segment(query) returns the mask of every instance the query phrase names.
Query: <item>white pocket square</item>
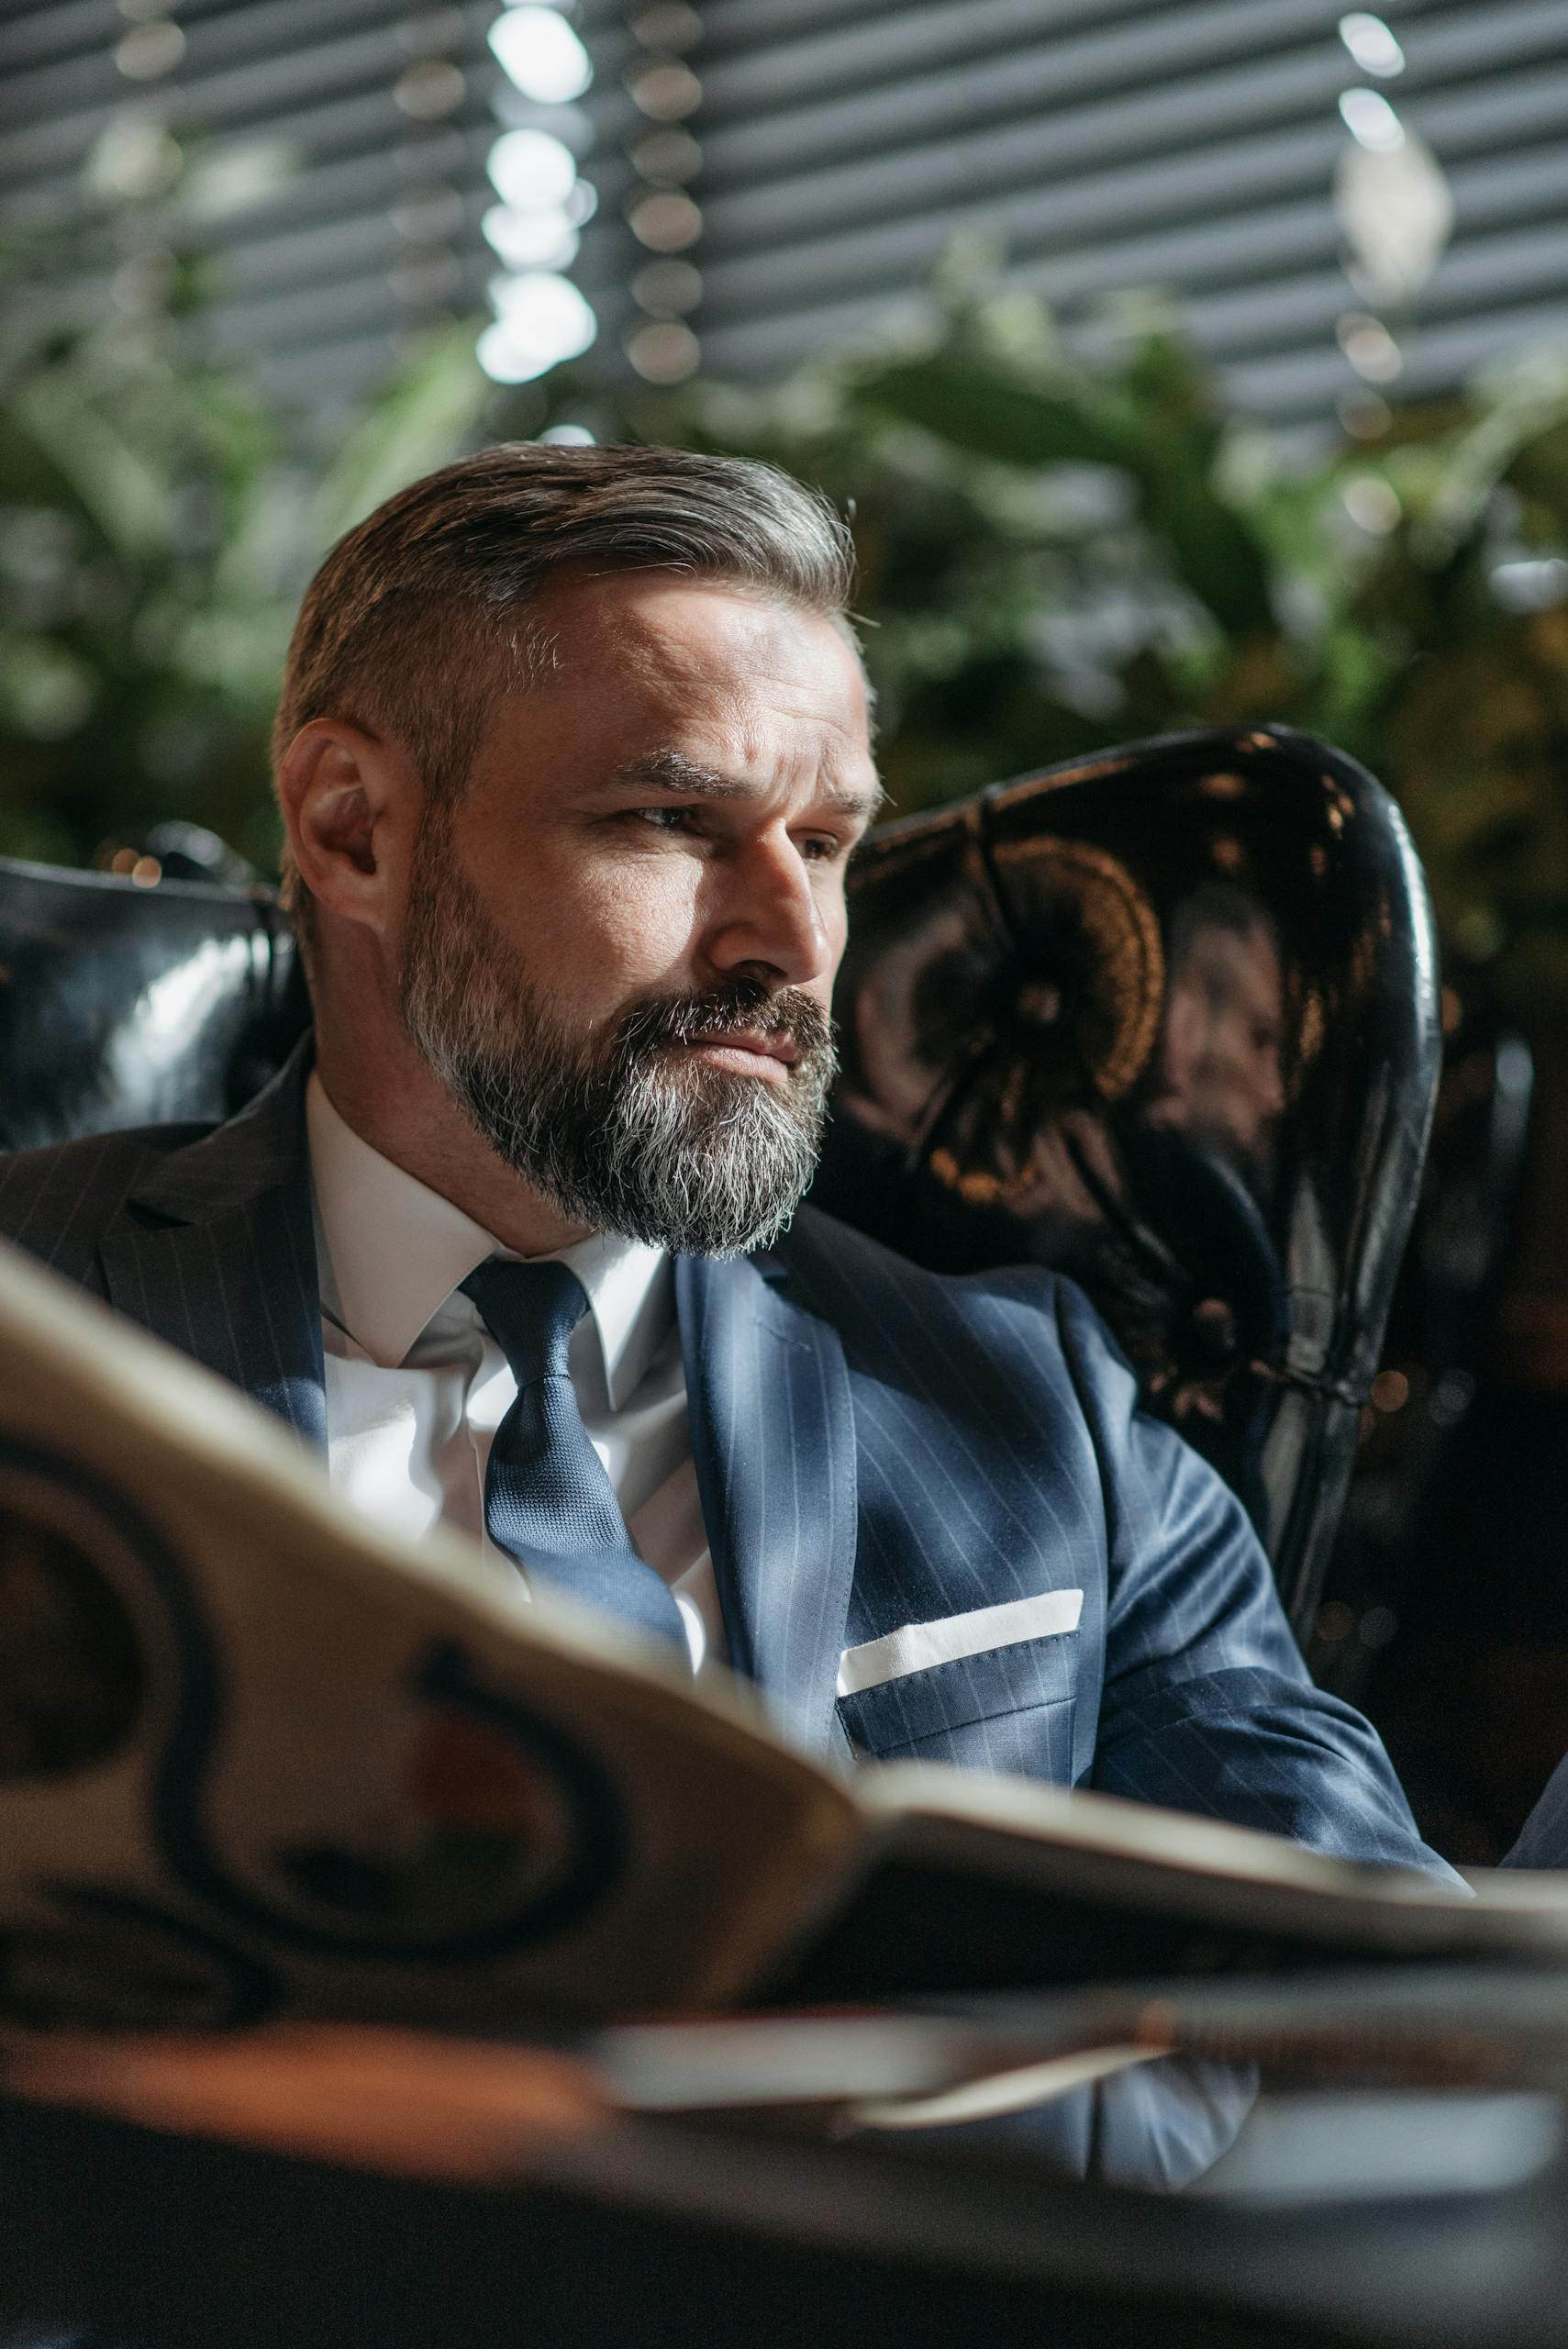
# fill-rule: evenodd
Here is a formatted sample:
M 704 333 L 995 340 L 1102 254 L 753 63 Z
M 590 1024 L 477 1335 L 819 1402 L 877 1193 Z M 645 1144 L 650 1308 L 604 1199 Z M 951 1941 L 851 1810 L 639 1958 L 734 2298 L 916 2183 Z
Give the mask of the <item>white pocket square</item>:
M 1082 1589 L 1059 1589 L 925 1623 L 906 1625 L 869 1642 L 842 1652 L 837 1685 L 837 1695 L 842 1698 L 919 1670 L 1041 1637 L 1071 1632 L 1078 1628 L 1083 1604 Z

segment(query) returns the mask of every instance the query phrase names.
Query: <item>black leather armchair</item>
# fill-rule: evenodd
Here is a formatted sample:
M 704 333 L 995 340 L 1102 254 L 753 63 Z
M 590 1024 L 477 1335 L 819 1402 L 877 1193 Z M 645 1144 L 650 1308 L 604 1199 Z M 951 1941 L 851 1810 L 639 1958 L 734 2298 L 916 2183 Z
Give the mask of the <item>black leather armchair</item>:
M 0 859 L 0 1149 L 11 1150 L 151 1122 L 222 1119 L 242 1106 L 279 1066 L 308 1021 L 308 1003 L 291 933 L 271 891 L 163 878 L 150 885 L 109 874 L 72 871 Z
M 1311 739 L 1270 728 L 1166 738 L 1000 785 L 961 806 L 884 827 L 864 847 L 854 872 L 851 941 L 837 996 L 844 1068 L 816 1200 L 918 1259 L 956 1272 L 1029 1258 L 1060 1266 L 1087 1287 L 1136 1364 L 1147 1401 L 1213 1459 L 1254 1514 L 1298 1631 L 1309 1625 L 1340 1510 L 1424 1153 L 1440 1055 L 1433 937 L 1418 869 L 1396 809 L 1362 768 Z M 268 893 L 0 863 L 0 1147 L 152 1120 L 219 1119 L 239 1105 L 281 1061 L 308 1016 L 291 940 Z

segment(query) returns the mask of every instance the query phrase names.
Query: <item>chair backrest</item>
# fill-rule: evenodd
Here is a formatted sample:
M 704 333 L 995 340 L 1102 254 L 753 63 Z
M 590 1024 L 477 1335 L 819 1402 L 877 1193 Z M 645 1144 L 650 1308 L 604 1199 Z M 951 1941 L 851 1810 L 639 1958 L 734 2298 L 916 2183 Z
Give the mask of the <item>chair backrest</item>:
M 128 878 L 0 860 L 0 1149 L 14 1149 L 152 1122 L 222 1119 L 242 1105 L 280 1064 L 307 1020 L 308 1009 L 291 935 L 271 892 L 166 879 L 146 888 Z
M 1164 738 L 995 787 L 962 806 L 887 826 L 863 848 L 852 878 L 851 941 L 837 998 L 844 1070 L 815 1200 L 927 1264 L 962 1272 L 1029 1259 L 1067 1270 L 1089 1290 L 1137 1367 L 1146 1402 L 1212 1458 L 1255 1517 L 1298 1630 L 1309 1623 L 1341 1503 L 1424 1152 L 1440 1051 L 1432 935 L 1418 869 L 1396 810 L 1365 772 L 1318 742 L 1273 728 Z M 214 1119 L 230 1113 L 279 1065 L 307 1016 L 292 942 L 268 894 L 0 863 L 0 1147 L 162 1119 Z

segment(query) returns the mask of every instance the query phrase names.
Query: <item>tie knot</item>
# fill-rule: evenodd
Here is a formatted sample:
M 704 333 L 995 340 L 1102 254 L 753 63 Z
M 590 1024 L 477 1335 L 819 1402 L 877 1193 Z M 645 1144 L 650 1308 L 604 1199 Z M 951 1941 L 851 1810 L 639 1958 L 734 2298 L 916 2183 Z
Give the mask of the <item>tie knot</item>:
M 568 1345 L 572 1332 L 588 1308 L 588 1296 L 575 1274 L 561 1261 L 524 1263 L 490 1259 L 480 1265 L 459 1286 L 471 1298 L 505 1355 L 520 1391 L 545 1376 L 567 1376 Z

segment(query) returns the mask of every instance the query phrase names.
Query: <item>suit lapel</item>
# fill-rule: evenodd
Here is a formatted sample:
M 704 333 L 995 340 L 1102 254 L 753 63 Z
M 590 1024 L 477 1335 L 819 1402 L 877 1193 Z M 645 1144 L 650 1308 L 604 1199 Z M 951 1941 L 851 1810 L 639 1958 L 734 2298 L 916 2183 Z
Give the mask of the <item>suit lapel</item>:
M 799 1741 L 822 1750 L 841 1744 L 834 1695 L 855 1558 L 857 1516 L 854 1425 L 848 1372 L 837 1332 L 791 1300 L 784 1270 L 769 1258 L 724 1262 L 687 1257 L 676 1261 L 677 1297 L 685 1362 L 694 1458 L 705 1520 L 734 1664 L 759 1683 L 784 1725 Z
M 108 1296 L 119 1309 L 240 1388 L 322 1449 L 326 1442 L 323 1358 L 312 1202 L 304 1127 L 304 1087 L 310 1054 L 305 1044 L 280 1074 L 240 1116 L 167 1159 L 133 1197 L 124 1221 L 102 1244 L 101 1258 Z

